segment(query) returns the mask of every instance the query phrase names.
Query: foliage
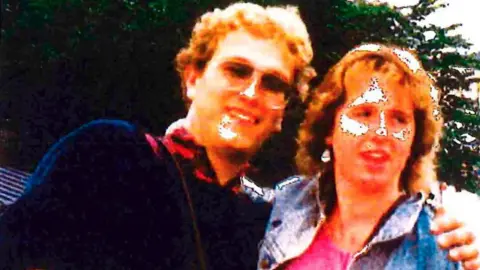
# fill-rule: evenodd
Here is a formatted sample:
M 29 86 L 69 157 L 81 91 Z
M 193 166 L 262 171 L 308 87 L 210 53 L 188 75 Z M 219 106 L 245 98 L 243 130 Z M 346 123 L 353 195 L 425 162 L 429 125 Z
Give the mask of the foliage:
M 480 166 L 480 112 L 477 101 L 470 100 L 462 97 L 462 92 L 468 90 L 470 85 L 480 79 L 473 78 L 474 70 L 480 70 L 480 61 L 471 54 L 465 53 L 471 46 L 462 36 L 451 34 L 461 24 L 456 24 L 446 27 L 441 27 L 422 23 L 428 15 L 445 6 L 437 0 L 423 0 L 411 7 L 411 13 L 404 18 L 410 27 L 404 27 L 406 35 L 414 38 L 407 39 L 407 45 L 418 52 L 424 65 L 436 79 L 437 85 L 441 90 L 440 102 L 445 120 L 444 133 L 439 153 L 439 168 L 438 172 L 441 179 L 458 187 L 480 192 L 480 177 L 478 173 Z M 426 39 L 425 33 L 431 34 L 434 38 Z
M 130 1 L 108 0 L 31 0 L 33 1 L 4 2 L 5 19 L 2 31 L 2 52 L 5 52 L 2 68 L 1 90 L 8 102 L 2 104 L 2 117 L 11 119 L 21 142 L 18 164 L 34 164 L 55 140 L 81 124 L 96 118 L 121 118 L 137 122 L 154 130 L 163 130 L 167 124 L 183 114 L 183 103 L 180 95 L 178 78 L 171 64 L 178 49 L 184 44 L 196 17 L 208 7 L 224 5 L 219 1 Z
M 402 7 L 390 7 L 385 4 L 377 5 L 371 5 L 363 1 L 312 1 L 307 4 L 300 4 L 301 10 L 305 13 L 314 41 L 316 54 L 315 63 L 320 76 L 348 50 L 359 44 L 367 42 L 376 42 L 400 45 L 415 50 L 424 66 L 435 78 L 440 89 L 440 102 L 445 121 L 444 135 L 439 148 L 439 160 L 438 173 L 440 179 L 454 185 L 459 188 L 480 192 L 480 177 L 478 171 L 480 167 L 480 111 L 478 107 L 478 101 L 472 101 L 461 96 L 462 91 L 467 90 L 472 83 L 480 79 L 473 77 L 473 69 L 480 70 L 480 61 L 473 56 L 466 53 L 471 45 L 460 36 L 451 34 L 461 24 L 456 24 L 446 27 L 425 24 L 426 17 L 445 6 L 437 0 L 420 0 L 416 5 Z M 431 38 L 427 38 L 426 33 L 430 34 Z

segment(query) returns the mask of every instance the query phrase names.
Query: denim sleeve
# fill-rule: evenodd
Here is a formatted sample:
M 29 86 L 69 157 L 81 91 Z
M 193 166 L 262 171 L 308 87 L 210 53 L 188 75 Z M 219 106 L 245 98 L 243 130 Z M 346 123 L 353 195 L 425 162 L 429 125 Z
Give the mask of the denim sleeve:
M 461 264 L 457 262 L 453 262 L 448 259 L 448 251 L 441 249 L 436 242 L 436 238 L 430 231 L 430 226 L 434 214 L 428 207 L 423 207 L 413 231 L 402 239 L 401 243 L 398 248 L 395 249 L 389 260 L 388 264 L 384 269 L 440 269 L 451 270 L 462 269 Z
M 0 225 L 0 269 L 24 269 L 33 265 L 37 267 L 52 267 L 56 269 L 71 268 L 105 267 L 109 268 L 138 260 L 134 254 L 148 248 L 150 239 L 162 237 L 151 228 L 159 226 L 164 218 L 168 211 L 172 215 L 178 210 L 167 207 L 159 208 L 166 200 L 160 192 L 168 190 L 158 179 L 162 174 L 166 175 L 143 133 L 133 125 L 124 121 L 110 120 L 97 120 L 81 127 L 59 140 L 45 155 L 38 165 L 30 180 L 28 188 L 24 195 L 2 215 Z M 147 249 L 144 255 L 149 256 Z

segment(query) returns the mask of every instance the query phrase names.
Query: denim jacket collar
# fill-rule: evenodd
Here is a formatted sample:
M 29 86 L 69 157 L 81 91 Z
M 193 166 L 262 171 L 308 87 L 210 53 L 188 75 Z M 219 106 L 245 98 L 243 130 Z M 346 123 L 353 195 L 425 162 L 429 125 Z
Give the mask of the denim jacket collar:
M 275 201 L 270 220 L 267 226 L 265 238 L 260 248 L 260 268 L 267 269 L 271 269 L 285 262 L 302 254 L 310 245 L 313 240 L 316 233 L 325 219 L 324 211 L 318 197 L 318 182 L 316 178 L 312 179 L 308 179 L 300 177 L 292 177 L 297 179 L 297 181 L 282 188 L 278 188 L 282 183 L 278 184 L 275 193 Z M 400 237 L 412 231 L 423 207 L 427 198 L 422 192 L 414 196 L 412 196 L 403 202 L 398 206 L 372 239 L 365 248 L 383 242 L 389 241 Z M 282 182 L 288 181 L 292 182 L 291 178 Z M 432 216 L 434 212 L 430 212 Z
M 422 193 L 418 193 L 416 196 L 412 196 L 398 206 L 370 242 L 369 245 L 392 240 L 401 237 L 406 234 L 412 231 L 413 228 L 424 205 L 427 196 Z

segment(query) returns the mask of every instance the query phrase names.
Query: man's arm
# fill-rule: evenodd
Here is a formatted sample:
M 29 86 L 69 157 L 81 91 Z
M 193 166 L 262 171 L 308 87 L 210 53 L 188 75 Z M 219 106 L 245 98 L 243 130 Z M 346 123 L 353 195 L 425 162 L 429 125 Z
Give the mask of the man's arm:
M 445 249 L 449 249 L 449 256 L 452 261 L 460 261 L 465 269 L 472 270 L 480 269 L 480 197 L 475 194 L 464 191 L 460 192 L 456 192 L 454 188 L 443 185 L 442 201 L 442 205 L 438 210 L 434 221 L 432 225 L 432 232 L 438 236 L 437 239 L 439 246 Z
M 66 136 L 50 149 L 41 161 L 30 180 L 30 184 L 25 194 L 5 212 L 1 219 L 0 228 L 0 269 L 5 266 L 22 269 L 33 267 L 57 269 L 62 268 L 88 268 L 105 269 L 119 266 L 138 265 L 155 267 L 153 258 L 172 249 L 171 242 L 180 234 L 181 222 L 179 215 L 181 209 L 171 199 L 179 194 L 175 189 L 161 160 L 156 157 L 144 135 L 134 126 L 123 121 L 101 120 L 85 125 Z M 170 237 L 162 240 L 166 234 Z

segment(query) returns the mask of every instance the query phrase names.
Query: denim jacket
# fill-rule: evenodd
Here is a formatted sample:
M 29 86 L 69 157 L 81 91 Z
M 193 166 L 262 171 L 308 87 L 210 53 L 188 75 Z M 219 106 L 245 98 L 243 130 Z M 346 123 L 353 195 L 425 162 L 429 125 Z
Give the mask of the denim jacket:
M 446 251 L 440 249 L 429 229 L 434 213 L 431 207 L 426 203 L 427 197 L 420 193 L 416 196 L 412 196 L 398 206 L 372 239 L 362 250 L 354 255 L 348 269 L 461 269 L 461 265 L 448 260 Z M 321 203 L 318 197 L 318 181 L 299 177 L 292 177 L 277 185 L 275 192 L 274 206 L 266 230 L 266 234 L 259 246 L 259 258 L 258 269 L 282 269 L 287 265 L 287 261 L 296 258 L 306 251 L 325 218 Z

